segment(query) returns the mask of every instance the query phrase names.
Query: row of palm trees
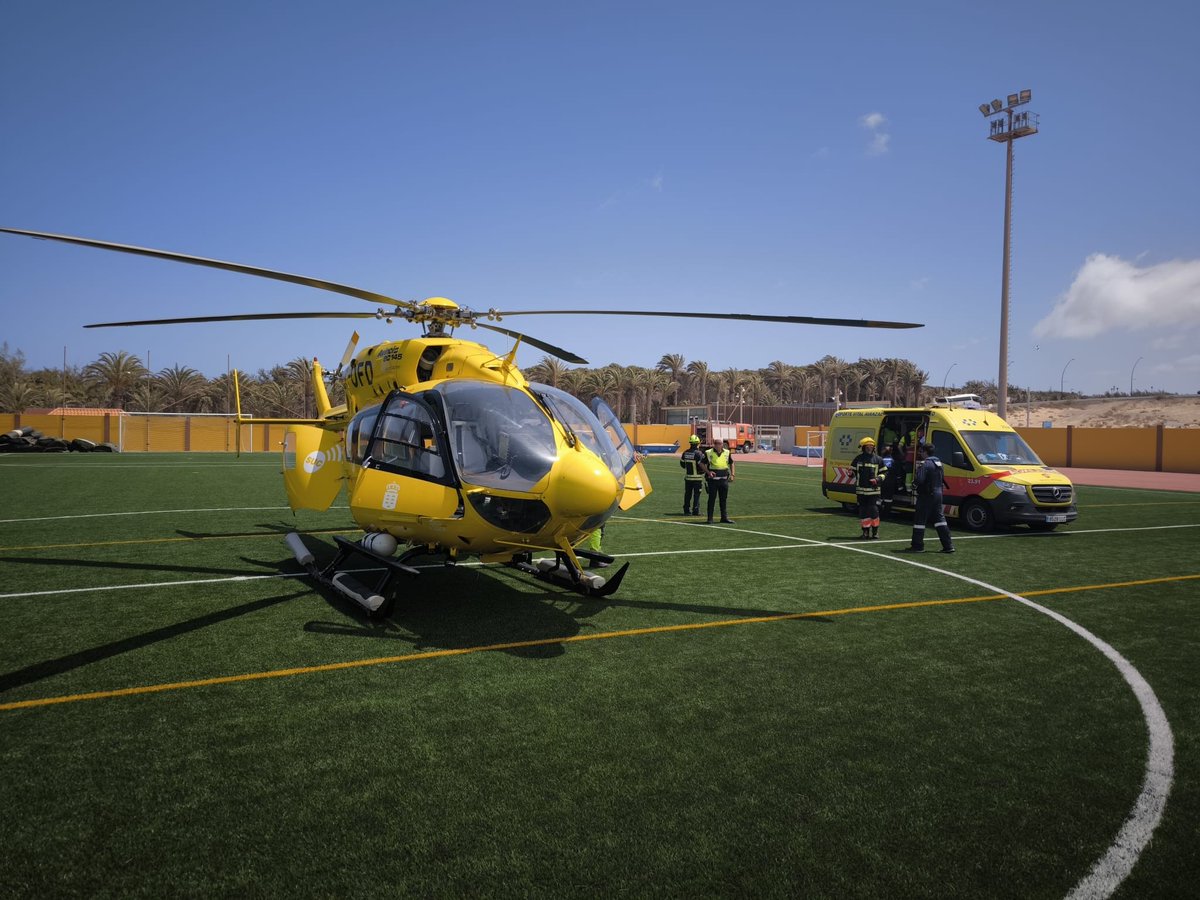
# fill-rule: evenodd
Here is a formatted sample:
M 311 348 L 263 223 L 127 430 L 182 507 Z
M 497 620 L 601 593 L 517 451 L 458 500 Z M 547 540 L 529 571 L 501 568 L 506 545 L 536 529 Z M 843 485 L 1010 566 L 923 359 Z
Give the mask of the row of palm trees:
M 132 411 L 186 414 L 233 412 L 235 403 L 233 377 L 226 373 L 211 379 L 187 366 L 176 365 L 151 373 L 137 356 L 123 351 L 107 352 L 86 366 L 26 371 L 22 353 L 9 351 L 6 343 L 0 346 L 0 411 L 20 413 L 32 408 L 95 407 Z M 260 417 L 306 417 L 316 415 L 311 390 L 311 362 L 303 357 L 278 366 L 252 374 L 238 373 L 243 412 Z M 336 404 L 342 401 L 341 384 L 330 387 L 330 400 Z
M 776 360 L 764 368 L 711 370 L 706 362 L 665 353 L 653 368 L 612 364 L 597 368 L 572 367 L 549 355 L 525 371 L 530 379 L 559 387 L 585 400 L 601 395 L 625 422 L 647 423 L 661 421 L 663 405 L 745 404 L 762 406 L 826 404 L 836 397 L 842 402 L 877 400 L 908 406 L 929 400 L 933 390 L 926 387 L 927 374 L 905 359 L 865 358 L 852 363 L 829 355 L 803 366 Z M 34 407 L 91 406 L 146 412 L 187 413 L 228 413 L 235 407 L 232 376 L 225 374 L 210 379 L 191 367 L 176 365 L 151 373 L 137 356 L 123 351 L 105 353 L 86 366 L 26 371 L 22 354 L 0 345 L 0 411 L 21 412 Z M 315 412 L 311 389 L 311 362 L 297 357 L 284 365 L 239 376 L 243 411 L 258 416 L 312 416 Z M 343 400 L 340 383 L 330 387 L 330 400 L 336 404 Z
M 840 403 L 873 400 L 899 405 L 913 405 L 931 398 L 933 391 L 925 386 L 929 375 L 907 360 L 872 358 L 850 362 L 828 355 L 811 364 L 797 365 L 776 360 L 763 369 L 736 369 L 713 370 L 702 360 L 687 361 L 682 354 L 664 354 L 654 368 L 613 364 L 598 368 L 570 368 L 558 359 L 547 356 L 525 372 L 533 380 L 555 386 L 585 399 L 601 395 L 623 421 L 638 423 L 662 421 L 662 406 L 732 405 L 740 403 L 757 406 L 826 404 L 837 398 Z

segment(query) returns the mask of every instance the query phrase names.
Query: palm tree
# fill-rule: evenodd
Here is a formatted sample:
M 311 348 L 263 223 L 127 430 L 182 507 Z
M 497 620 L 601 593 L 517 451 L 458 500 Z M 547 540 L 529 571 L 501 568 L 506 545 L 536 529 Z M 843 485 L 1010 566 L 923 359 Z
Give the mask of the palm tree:
M 888 364 L 886 360 L 878 358 L 867 358 L 860 361 L 860 365 L 865 375 L 864 383 L 867 395 L 864 399 L 880 399 L 883 392 L 883 380 L 887 372 Z
M 560 387 L 564 376 L 568 371 L 566 364 L 560 359 L 547 355 L 528 370 L 527 374 L 530 379 L 556 388 Z
M 694 360 L 686 365 L 687 371 L 691 377 L 689 388 L 689 400 L 696 401 L 703 406 L 707 406 L 708 402 L 707 392 L 709 379 L 711 375 L 707 362 Z M 699 385 L 699 394 L 697 397 L 694 388 Z
M 770 363 L 762 375 L 765 384 L 773 390 L 781 402 L 786 403 L 790 402 L 791 388 L 793 381 L 793 367 L 782 361 L 777 360 Z
M 86 366 L 83 371 L 85 378 L 93 385 L 101 390 L 106 403 L 113 408 L 122 409 L 130 392 L 142 377 L 146 377 L 147 371 L 138 358 L 124 351 L 114 353 L 108 352 L 102 353 L 99 359 Z
M 295 357 L 283 367 L 288 379 L 299 386 L 299 392 L 302 398 L 302 417 L 315 417 L 315 404 L 312 397 L 312 360 L 306 357 Z
M 581 399 L 588 403 L 594 397 L 598 396 L 611 406 L 615 406 L 613 411 L 619 414 L 619 410 L 615 408 L 619 403 L 618 379 L 615 371 L 621 369 L 613 363 L 603 368 L 587 370 L 586 374 L 581 380 Z
M 207 388 L 208 382 L 201 373 L 189 367 L 177 365 L 161 370 L 155 377 L 155 381 L 161 390 L 163 411 L 182 412 L 194 411 L 196 398 L 202 395 Z
M 640 388 L 647 422 L 654 421 L 654 404 L 661 404 L 669 392 L 678 389 L 678 383 L 672 380 L 666 371 L 642 369 L 639 376 Z
M 23 413 L 27 408 L 37 405 L 39 398 L 39 393 L 34 383 L 22 376 L 13 380 L 8 380 L 0 385 L 0 410 L 11 413 Z
M 564 390 L 578 397 L 587 372 L 587 369 L 569 369 L 564 371 L 559 381 L 559 387 Z
M 678 396 L 679 390 L 682 385 L 684 376 L 688 370 L 684 357 L 680 354 L 664 354 L 656 365 L 656 369 L 661 372 L 665 372 L 675 384 L 672 395 L 672 405 L 678 405 Z

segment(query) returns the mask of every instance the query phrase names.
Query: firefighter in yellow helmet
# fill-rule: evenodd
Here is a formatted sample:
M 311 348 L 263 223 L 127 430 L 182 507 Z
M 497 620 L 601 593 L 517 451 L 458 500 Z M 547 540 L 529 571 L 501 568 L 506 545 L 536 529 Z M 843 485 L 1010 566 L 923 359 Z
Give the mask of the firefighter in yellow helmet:
M 868 436 L 859 441 L 860 451 L 850 464 L 854 472 L 861 529 L 860 539 L 877 539 L 880 520 L 880 504 L 885 465 L 882 458 L 875 453 L 875 438 Z
M 681 455 L 680 464 L 685 473 L 683 515 L 698 516 L 701 489 L 705 479 L 705 455 L 700 449 L 700 438 L 694 434 L 689 437 L 689 446 Z

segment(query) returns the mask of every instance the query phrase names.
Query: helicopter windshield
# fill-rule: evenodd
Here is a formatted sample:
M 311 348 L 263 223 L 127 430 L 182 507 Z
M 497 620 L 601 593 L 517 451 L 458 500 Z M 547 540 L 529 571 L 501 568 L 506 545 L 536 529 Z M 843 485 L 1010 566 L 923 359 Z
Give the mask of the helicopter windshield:
M 548 474 L 558 456 L 552 424 L 547 416 L 526 393 L 515 388 L 491 382 L 460 380 L 444 381 L 434 388 L 444 399 L 452 454 L 462 480 L 475 485 L 515 491 L 527 491 Z
M 620 459 L 621 473 L 627 472 L 633 467 L 636 461 L 636 455 L 635 450 L 630 441 L 617 416 L 604 400 L 599 397 L 594 397 L 591 402 L 591 408 L 597 417 L 611 441 L 615 446 Z
M 620 479 L 624 473 L 624 467 L 620 456 L 608 435 L 597 419 L 579 399 L 564 391 L 544 384 L 530 384 L 531 388 L 544 402 L 557 420 L 573 433 L 585 446 L 605 462 L 614 476 Z

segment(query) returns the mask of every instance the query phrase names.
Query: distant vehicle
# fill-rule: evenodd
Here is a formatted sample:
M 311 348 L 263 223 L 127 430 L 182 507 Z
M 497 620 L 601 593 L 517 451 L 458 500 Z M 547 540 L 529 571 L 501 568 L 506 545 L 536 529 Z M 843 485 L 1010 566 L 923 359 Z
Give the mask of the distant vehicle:
M 996 525 L 1024 524 L 1037 531 L 1051 531 L 1061 524 L 1074 522 L 1078 515 L 1072 483 L 1063 474 L 1045 465 L 1015 430 L 989 410 L 977 412 L 961 407 L 950 409 L 935 406 L 930 408 L 898 408 L 840 411 L 834 415 L 827 438 L 822 493 L 829 499 L 851 507 L 855 502 L 855 478 L 851 463 L 864 436 L 875 440 L 881 452 L 896 443 L 899 451 L 892 464 L 893 480 L 884 484 L 884 497 L 890 496 L 892 511 L 910 511 L 917 505 L 911 482 L 915 462 L 912 444 L 917 440 L 929 442 L 943 464 L 945 513 L 972 531 L 988 531 Z
M 732 452 L 750 453 L 756 449 L 755 425 L 744 423 L 723 423 L 715 421 L 700 421 L 696 423 L 694 433 L 700 438 L 702 446 L 710 447 L 717 438 L 723 440 Z
M 942 406 L 956 406 L 967 409 L 983 409 L 984 405 L 981 397 L 976 394 L 957 394 L 944 397 L 935 398 L 935 405 Z

